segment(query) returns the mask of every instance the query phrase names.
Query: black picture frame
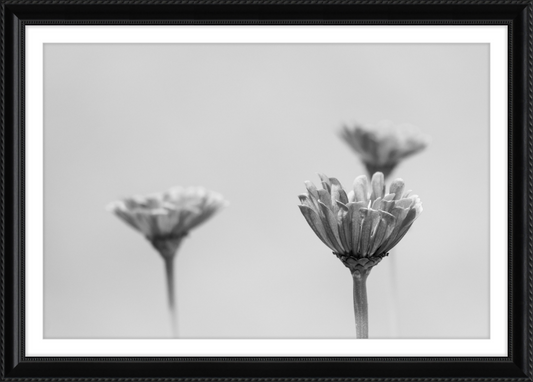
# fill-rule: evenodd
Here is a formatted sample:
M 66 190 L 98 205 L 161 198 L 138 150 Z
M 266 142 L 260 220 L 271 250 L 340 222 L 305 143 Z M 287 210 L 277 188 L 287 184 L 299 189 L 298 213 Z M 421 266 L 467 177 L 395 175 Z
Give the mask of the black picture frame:
M 2 276 L 1 293 L 1 380 L 152 380 L 254 380 L 329 381 L 340 380 L 499 381 L 533 381 L 533 50 L 533 1 L 433 0 L 424 1 L 356 0 L 241 1 L 145 0 L 1 0 L 1 108 L 2 144 L 1 222 L 2 231 L 0 272 Z M 234 25 L 257 24 L 338 25 L 349 24 L 385 25 L 507 25 L 508 29 L 509 77 L 509 155 L 508 160 L 509 228 L 509 276 L 508 357 L 456 357 L 452 358 L 424 357 L 291 358 L 283 357 L 183 357 L 179 358 L 133 357 L 114 358 L 106 357 L 26 357 L 24 351 L 24 216 L 25 212 L 24 195 L 25 186 L 24 171 L 24 31 L 25 25 L 142 25 L 149 24 Z

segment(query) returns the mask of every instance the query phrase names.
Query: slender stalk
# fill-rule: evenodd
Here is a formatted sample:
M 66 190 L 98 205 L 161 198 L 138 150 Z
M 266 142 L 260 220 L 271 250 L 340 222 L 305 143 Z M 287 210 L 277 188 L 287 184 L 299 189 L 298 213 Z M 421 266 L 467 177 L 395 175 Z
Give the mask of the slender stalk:
M 166 276 L 168 296 L 168 300 L 171 317 L 172 324 L 173 336 L 177 338 L 178 336 L 177 310 L 175 297 L 174 280 L 174 271 L 173 266 L 174 260 L 174 256 L 170 257 L 164 257 L 165 265 Z
M 173 237 L 159 237 L 149 238 L 152 244 L 160 254 L 165 262 L 165 270 L 167 286 L 169 308 L 171 317 L 173 336 L 177 338 L 178 336 L 177 304 L 176 303 L 174 281 L 174 259 L 177 255 L 177 252 L 182 240 L 187 234 L 182 234 L 181 236 Z
M 366 282 L 369 272 L 370 271 L 360 271 L 358 270 L 352 273 L 353 281 L 353 295 L 355 319 L 356 331 L 356 338 L 361 339 L 368 339 L 368 302 L 367 297 Z

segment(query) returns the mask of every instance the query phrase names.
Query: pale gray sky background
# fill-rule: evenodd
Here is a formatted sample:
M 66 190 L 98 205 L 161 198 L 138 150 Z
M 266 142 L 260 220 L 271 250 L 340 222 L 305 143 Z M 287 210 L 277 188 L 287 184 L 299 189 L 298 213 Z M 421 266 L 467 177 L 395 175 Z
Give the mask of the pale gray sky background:
M 365 171 L 355 155 L 339 137 L 340 126 L 358 121 L 368 125 L 384 119 L 416 125 L 433 140 L 426 151 L 403 162 L 394 173 L 421 197 L 425 211 L 391 255 L 375 268 L 368 279 L 370 338 L 489 338 L 489 47 L 485 44 L 47 44 L 45 48 L 45 223 L 44 326 L 46 338 L 163 338 L 171 336 L 162 260 L 144 237 L 104 209 L 109 202 L 125 196 L 162 191 L 174 185 L 201 185 L 223 194 L 231 205 L 190 234 L 180 249 L 176 266 L 180 333 L 184 338 L 353 338 L 355 334 L 352 299 L 352 280 L 349 271 L 314 234 L 296 206 L 306 179 L 319 185 L 317 171 L 339 179 L 346 189 Z M 397 287 L 391 288 L 391 261 L 397 266 Z

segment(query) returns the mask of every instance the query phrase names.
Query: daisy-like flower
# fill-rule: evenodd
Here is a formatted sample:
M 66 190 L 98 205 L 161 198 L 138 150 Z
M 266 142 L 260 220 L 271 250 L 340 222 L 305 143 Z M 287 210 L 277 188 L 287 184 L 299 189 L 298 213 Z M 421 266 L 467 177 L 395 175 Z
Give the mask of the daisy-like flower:
M 411 191 L 404 192 L 404 182 L 401 178 L 394 180 L 386 194 L 384 174 L 378 171 L 373 176 L 370 184 L 366 176 L 360 176 L 355 179 L 352 190 L 347 193 L 337 179 L 320 175 L 323 189 L 318 190 L 313 183 L 306 181 L 307 193 L 299 195 L 300 203 L 299 208 L 310 226 L 323 243 L 328 246 L 350 271 L 354 280 L 354 302 L 357 338 L 368 338 L 368 314 L 366 296 L 366 280 L 370 272 L 404 236 L 422 211 L 421 199 L 416 195 L 411 195 Z
M 107 208 L 130 226 L 144 235 L 161 255 L 165 262 L 167 281 L 169 304 L 172 316 L 173 327 L 176 335 L 176 314 L 174 294 L 173 260 L 182 241 L 190 231 L 207 220 L 228 203 L 220 194 L 201 187 L 173 187 L 167 191 L 144 196 L 135 196 L 111 203 Z
M 201 187 L 178 187 L 172 188 L 165 192 L 142 196 L 135 196 L 111 203 L 108 208 L 126 223 L 143 234 L 164 257 L 173 256 L 182 238 L 192 229 L 203 223 L 227 203 L 220 194 Z
M 371 175 L 376 172 L 382 172 L 387 178 L 400 161 L 423 150 L 429 144 L 429 137 L 421 133 L 417 127 L 407 124 L 394 125 L 391 121 L 381 121 L 376 126 L 370 127 L 366 127 L 357 124 L 352 129 L 344 125 L 341 136 L 346 142 L 360 157 L 366 167 L 368 174 Z

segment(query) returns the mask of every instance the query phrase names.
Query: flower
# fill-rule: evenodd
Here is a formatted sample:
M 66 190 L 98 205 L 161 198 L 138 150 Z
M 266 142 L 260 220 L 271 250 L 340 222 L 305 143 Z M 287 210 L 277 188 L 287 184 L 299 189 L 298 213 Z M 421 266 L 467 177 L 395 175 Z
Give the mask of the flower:
M 314 232 L 352 272 L 369 272 L 404 236 L 422 211 L 422 205 L 420 199 L 417 195 L 411 195 L 411 191 L 404 192 L 404 181 L 399 178 L 393 181 L 387 194 L 385 188 L 384 173 L 376 172 L 373 176 L 370 185 L 366 176 L 360 176 L 355 179 L 352 190 L 347 194 L 337 179 L 319 175 L 324 189 L 319 190 L 309 181 L 305 182 L 308 192 L 298 196 L 301 203 L 299 208 Z
M 429 144 L 429 137 L 421 133 L 417 127 L 407 124 L 394 125 L 391 121 L 382 121 L 373 127 L 367 127 L 357 124 L 352 128 L 344 126 L 342 131 L 341 136 L 360 157 L 364 163 L 370 176 L 376 172 L 383 172 L 386 178 L 391 173 L 401 160 L 421 151 Z
M 203 223 L 227 203 L 221 195 L 215 192 L 207 190 L 202 187 L 181 187 L 177 186 L 161 193 L 156 193 L 146 196 L 135 196 L 111 203 L 107 208 L 132 227 L 142 233 L 163 256 L 173 256 L 182 238 L 186 236 L 190 230 Z
M 224 206 L 228 204 L 220 194 L 200 187 L 181 187 L 177 186 L 161 193 L 156 193 L 146 196 L 135 196 L 111 203 L 107 208 L 132 227 L 144 234 L 154 247 L 161 255 L 164 260 L 168 294 L 168 300 L 174 337 L 178 336 L 177 312 L 174 285 L 174 271 L 173 267 L 174 259 L 181 242 L 190 230 L 203 223 Z

